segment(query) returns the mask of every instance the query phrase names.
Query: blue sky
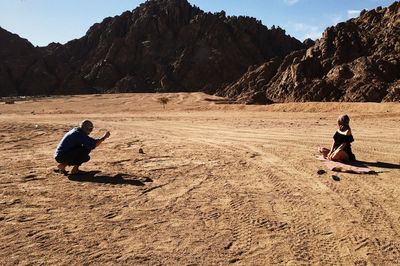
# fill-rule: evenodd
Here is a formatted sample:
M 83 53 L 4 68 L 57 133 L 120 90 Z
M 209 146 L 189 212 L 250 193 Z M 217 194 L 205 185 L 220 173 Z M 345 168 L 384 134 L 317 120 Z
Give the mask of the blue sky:
M 0 26 L 27 39 L 35 45 L 44 46 L 51 42 L 57 42 L 64 43 L 70 40 L 84 36 L 89 27 L 97 22 L 101 22 L 105 17 L 118 15 L 127 10 L 132 10 L 145 1 L 141 0 L 0 0 Z M 286 30 L 286 33 L 302 41 L 306 38 L 318 39 L 326 27 L 331 26 L 357 15 L 363 9 L 369 10 L 379 6 L 386 7 L 395 1 L 384 0 L 246 0 L 188 0 L 191 4 L 200 7 L 203 11 L 217 12 L 224 10 L 227 15 L 245 15 L 257 18 L 265 25 L 269 27 L 276 25 Z

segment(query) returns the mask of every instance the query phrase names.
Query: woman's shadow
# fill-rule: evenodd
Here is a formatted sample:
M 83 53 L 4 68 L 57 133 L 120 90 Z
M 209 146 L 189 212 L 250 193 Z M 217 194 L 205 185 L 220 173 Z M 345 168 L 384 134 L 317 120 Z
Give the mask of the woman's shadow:
M 368 166 L 380 168 L 389 169 L 400 169 L 400 164 L 395 164 L 383 162 L 376 161 L 378 162 L 373 162 L 361 161 L 357 160 L 357 161 L 351 163 L 351 165 L 360 167 L 364 167 Z
M 129 174 L 119 173 L 113 176 L 109 175 L 96 175 L 102 172 L 100 171 L 81 171 L 80 173 L 68 176 L 68 180 L 79 182 L 88 182 L 104 184 L 110 184 L 117 185 L 121 184 L 123 185 L 144 186 L 146 182 L 152 182 L 153 180 L 148 177 L 142 177 L 138 178 Z

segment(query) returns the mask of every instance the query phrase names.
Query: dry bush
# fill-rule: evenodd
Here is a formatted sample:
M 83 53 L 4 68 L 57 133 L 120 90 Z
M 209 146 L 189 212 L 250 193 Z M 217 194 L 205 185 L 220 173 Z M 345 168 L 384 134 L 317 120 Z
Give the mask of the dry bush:
M 158 102 L 163 105 L 164 110 L 167 103 L 168 103 L 170 99 L 167 97 L 160 97 L 159 99 L 158 97 Z
M 3 102 L 6 104 L 15 104 L 15 100 L 13 99 L 7 99 Z

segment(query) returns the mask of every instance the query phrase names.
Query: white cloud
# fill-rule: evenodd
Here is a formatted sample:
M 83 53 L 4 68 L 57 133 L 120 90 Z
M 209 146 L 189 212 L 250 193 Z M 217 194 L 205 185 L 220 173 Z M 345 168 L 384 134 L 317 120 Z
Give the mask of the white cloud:
M 299 2 L 299 0 L 283 0 L 285 4 L 289 5 L 293 5 Z
M 315 31 L 319 28 L 317 26 L 313 26 L 308 24 L 300 23 L 295 23 L 294 25 L 294 29 L 297 31 Z
M 314 40 L 320 38 L 322 35 L 322 31 L 321 27 L 314 25 L 307 24 L 303 23 L 294 23 L 293 26 L 294 30 L 299 34 L 296 35 L 303 36 L 303 39 L 305 39 L 309 38 Z
M 340 16 L 337 16 L 333 15 L 332 17 L 331 15 L 331 20 L 333 25 L 335 25 L 339 23 L 339 22 L 343 22 L 344 21 L 343 17 L 339 15 Z
M 322 31 L 317 31 L 319 32 L 310 32 L 304 35 L 303 40 L 304 38 L 304 40 L 309 38 L 310 39 L 314 40 L 319 39 L 322 37 Z
M 359 16 L 361 11 L 359 10 L 347 10 L 347 16 L 350 20 L 350 18 L 354 18 Z

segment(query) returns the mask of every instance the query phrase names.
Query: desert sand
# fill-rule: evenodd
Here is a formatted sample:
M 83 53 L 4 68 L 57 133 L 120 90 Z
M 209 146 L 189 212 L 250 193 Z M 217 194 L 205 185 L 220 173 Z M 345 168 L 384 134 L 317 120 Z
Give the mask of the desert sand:
M 200 93 L 177 93 L 173 94 L 128 94 L 67 96 L 24 100 L 11 104 L 0 103 L 0 265 L 216 265 L 400 265 L 400 103 L 292 103 L 263 106 L 228 105 L 218 98 Z M 87 174 L 69 179 L 54 172 L 53 152 L 63 134 L 86 118 L 92 120 L 96 126 L 91 136 L 100 136 L 107 130 L 111 130 L 111 137 L 91 153 L 92 160 L 81 167 Z M 343 113 L 349 114 L 354 138 L 353 150 L 358 159 L 375 171 L 375 175 L 336 173 L 326 169 L 315 157 L 318 146 L 330 147 L 336 127 L 336 117 Z M 157 100 L 161 97 L 169 97 L 169 101 L 164 108 Z M 325 174 L 316 173 L 321 169 L 327 170 Z

